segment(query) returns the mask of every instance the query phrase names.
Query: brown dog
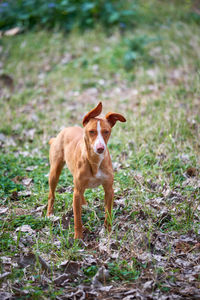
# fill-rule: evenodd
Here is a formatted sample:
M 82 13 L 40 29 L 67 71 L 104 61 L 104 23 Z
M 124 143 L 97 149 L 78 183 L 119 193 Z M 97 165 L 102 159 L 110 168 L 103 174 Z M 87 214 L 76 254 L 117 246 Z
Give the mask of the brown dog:
M 82 238 L 83 227 L 81 219 L 82 205 L 86 203 L 84 196 L 85 189 L 92 188 L 103 185 L 105 193 L 105 226 L 109 231 L 111 228 L 111 214 L 113 203 L 113 170 L 109 152 L 107 145 L 111 132 L 111 128 L 115 125 L 116 121 L 126 122 L 126 119 L 120 114 L 110 112 L 103 118 L 97 118 L 100 114 L 102 110 L 102 103 L 100 102 L 95 108 L 85 115 L 83 122 L 84 129 L 80 127 L 71 127 L 63 129 L 56 138 L 53 138 L 49 141 L 50 145 L 50 160 L 49 189 L 47 216 L 50 216 L 53 212 L 53 208 L 55 196 L 55 191 L 60 175 L 65 162 L 73 176 L 74 185 L 73 204 L 75 231 L 74 238 Z

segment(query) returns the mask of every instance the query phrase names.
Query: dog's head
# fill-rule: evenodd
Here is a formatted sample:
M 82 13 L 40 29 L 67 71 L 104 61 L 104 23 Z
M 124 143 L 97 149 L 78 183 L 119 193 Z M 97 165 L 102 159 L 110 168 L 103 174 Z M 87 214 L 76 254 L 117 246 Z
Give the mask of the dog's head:
M 95 153 L 99 155 L 104 153 L 105 149 L 106 151 L 106 146 L 110 136 L 112 127 L 114 126 L 117 121 L 124 122 L 126 122 L 126 119 L 120 114 L 110 112 L 106 114 L 105 118 L 97 117 L 101 114 L 102 110 L 102 104 L 100 101 L 99 104 L 93 109 L 87 113 L 83 119 L 83 125 L 85 129 L 85 139 L 86 143 L 88 143 Z

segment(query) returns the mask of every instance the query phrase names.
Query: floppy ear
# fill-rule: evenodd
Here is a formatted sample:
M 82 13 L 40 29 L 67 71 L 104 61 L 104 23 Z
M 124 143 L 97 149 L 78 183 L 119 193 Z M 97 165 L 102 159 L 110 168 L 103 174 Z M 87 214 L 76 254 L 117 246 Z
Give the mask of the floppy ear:
M 124 122 L 126 122 L 126 119 L 120 114 L 109 112 L 105 117 L 109 123 L 111 127 L 113 127 L 117 121 Z
M 102 111 L 102 104 L 100 101 L 99 104 L 93 109 L 87 113 L 83 119 L 82 123 L 84 127 L 85 125 L 86 127 L 86 125 L 89 121 L 91 118 L 95 118 L 96 116 L 100 115 L 100 114 Z

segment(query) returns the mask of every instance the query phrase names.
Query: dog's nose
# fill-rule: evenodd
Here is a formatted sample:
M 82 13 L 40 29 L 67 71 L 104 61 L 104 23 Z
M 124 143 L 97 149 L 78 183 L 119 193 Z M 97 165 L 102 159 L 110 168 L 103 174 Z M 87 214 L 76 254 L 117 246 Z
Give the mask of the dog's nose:
M 97 148 L 97 152 L 100 154 L 102 154 L 104 151 L 104 146 L 101 146 Z

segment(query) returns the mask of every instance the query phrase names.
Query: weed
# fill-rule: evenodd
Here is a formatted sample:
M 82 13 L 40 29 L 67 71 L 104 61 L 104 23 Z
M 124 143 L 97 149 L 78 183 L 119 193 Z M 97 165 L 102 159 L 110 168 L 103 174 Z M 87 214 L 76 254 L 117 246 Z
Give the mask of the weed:
M 10 222 L 5 223 L 4 226 L 5 229 L 13 230 L 15 228 L 19 227 L 23 225 L 30 225 L 32 229 L 39 230 L 44 227 L 50 223 L 50 220 L 44 218 L 43 220 L 37 218 L 31 215 L 20 215 L 22 216 L 18 216 L 10 220 L 8 221 Z
M 10 254 L 13 250 L 14 245 L 15 247 L 15 242 L 12 237 L 10 233 L 6 232 L 2 232 L 4 233 L 1 233 L 0 238 L 0 248 L 2 252 L 6 253 L 8 251 Z
M 136 64 L 143 63 L 145 66 L 146 62 L 148 64 L 153 64 L 153 60 L 149 54 L 148 52 L 147 45 L 153 42 L 155 40 L 141 35 L 137 37 L 135 37 L 132 39 L 126 39 L 125 42 L 126 46 L 127 44 L 128 49 L 125 53 L 124 56 L 123 61 L 124 59 L 124 66 L 126 70 L 132 70 L 135 65 Z
M 98 270 L 98 267 L 96 265 L 92 265 L 86 268 L 83 268 L 82 270 L 85 275 L 90 278 L 93 277 L 94 277 Z
M 132 267 L 128 265 L 126 261 L 122 261 L 119 263 L 109 263 L 108 265 L 108 269 L 112 277 L 112 280 L 119 281 L 123 280 L 128 281 L 132 281 L 136 280 L 139 276 L 140 275 L 140 271 L 139 271 L 132 266 Z

